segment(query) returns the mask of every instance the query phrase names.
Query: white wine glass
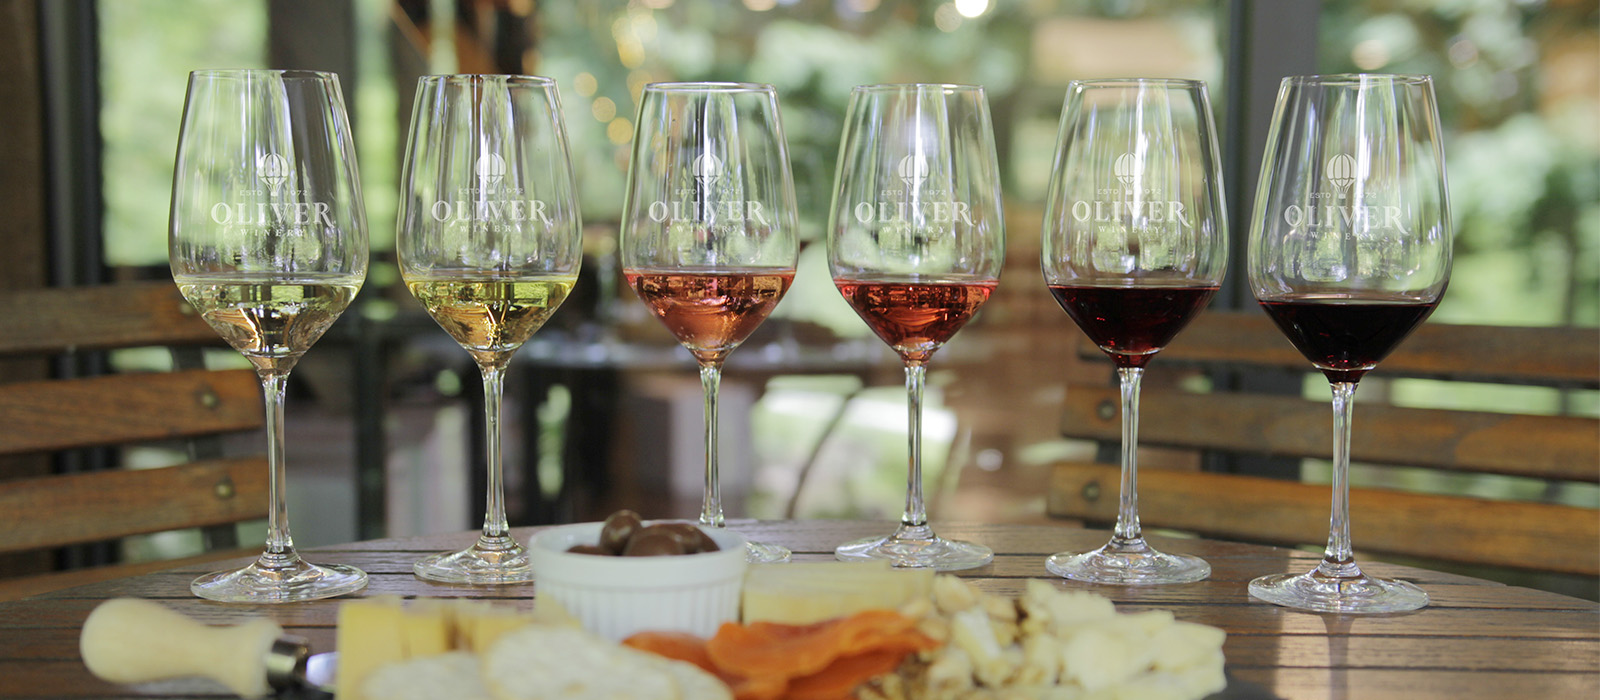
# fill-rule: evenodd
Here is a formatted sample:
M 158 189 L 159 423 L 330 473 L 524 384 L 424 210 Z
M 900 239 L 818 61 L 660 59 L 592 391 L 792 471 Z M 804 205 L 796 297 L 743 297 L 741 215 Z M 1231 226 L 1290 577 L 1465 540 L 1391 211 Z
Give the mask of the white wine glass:
M 798 253 L 796 201 L 775 90 L 769 85 L 734 83 L 655 83 L 646 86 L 641 97 L 620 231 L 620 253 L 624 276 L 636 294 L 699 363 L 705 405 L 705 484 L 699 523 L 711 527 L 726 527 L 721 498 L 718 452 L 718 397 L 722 366 L 727 356 L 767 318 L 793 283 Z M 752 562 L 780 562 L 789 559 L 790 550 L 775 544 L 749 542 L 746 556 Z
M 505 506 L 501 449 L 501 406 L 506 369 L 515 353 L 554 313 L 575 285 L 582 259 L 582 230 L 556 84 L 547 78 L 507 75 L 438 75 L 419 78 L 403 170 L 396 250 L 406 286 L 437 323 L 471 354 L 481 373 L 485 405 L 487 472 L 486 512 L 481 534 L 468 549 L 429 556 L 414 563 L 413 572 L 423 579 L 449 583 L 506 584 L 532 581 L 532 573 L 525 548 L 510 535 Z
M 1254 597 L 1288 607 L 1330 613 L 1394 613 L 1426 607 L 1428 594 L 1413 583 L 1367 576 L 1354 561 L 1350 532 L 1348 471 L 1354 394 L 1359 381 L 1432 313 L 1450 282 L 1452 246 L 1444 160 L 1432 80 L 1426 76 L 1350 74 L 1288 77 L 1281 83 L 1259 179 L 1248 242 L 1249 283 L 1258 302 L 1298 350 L 1327 377 L 1332 389 L 1334 436 L 1330 533 L 1323 560 L 1310 573 L 1270 575 L 1253 580 L 1247 589 Z
M 1119 510 L 1110 542 L 1096 550 L 1055 554 L 1046 560 L 1046 569 L 1060 576 L 1095 583 L 1125 585 L 1188 583 L 1209 577 L 1210 565 L 1198 557 L 1160 552 L 1143 539 L 1138 512 L 1137 445 L 1140 383 L 1148 363 L 1201 311 L 1220 288 L 1228 258 L 1227 228 L 1219 157 L 1206 85 L 1194 80 L 1126 79 L 1071 82 L 1068 86 L 1044 222 L 1041 261 L 1047 287 L 1064 310 L 1117 367 L 1122 399 L 1121 476 Z
M 899 527 L 888 536 L 866 538 L 837 547 L 834 555 L 841 560 L 885 559 L 895 566 L 958 570 L 978 567 L 992 561 L 993 551 L 979 544 L 939 537 L 928 522 L 922 483 L 922 403 L 927 364 L 937 350 L 971 319 L 996 288 L 1004 259 L 1004 229 L 1000 179 L 987 100 L 982 86 L 931 84 L 856 86 L 848 105 L 827 232 L 830 271 L 837 288 L 868 326 L 899 355 L 904 365 L 908 398 L 909 465 L 906 503 Z
M 298 361 L 346 309 L 364 282 L 368 256 L 367 228 L 350 127 L 337 77 L 329 73 L 269 70 L 201 70 L 190 75 L 175 167 L 168 252 L 175 283 L 205 321 L 254 365 L 264 391 L 271 502 L 265 553 L 244 569 L 208 574 L 192 581 L 191 590 L 200 597 L 227 602 L 276 603 L 324 598 L 362 590 L 367 574 L 349 565 L 312 565 L 296 553 L 290 533 L 285 493 L 284 402 L 288 375 Z

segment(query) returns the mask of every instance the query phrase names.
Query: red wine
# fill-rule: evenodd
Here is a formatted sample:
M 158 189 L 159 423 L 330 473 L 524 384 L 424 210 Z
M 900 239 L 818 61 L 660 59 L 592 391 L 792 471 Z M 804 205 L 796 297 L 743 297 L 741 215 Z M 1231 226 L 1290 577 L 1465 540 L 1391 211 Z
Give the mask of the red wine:
M 998 282 L 992 279 L 971 281 L 938 279 L 914 282 L 884 281 L 869 279 L 835 279 L 835 283 L 843 296 L 870 328 L 908 363 L 923 363 L 973 317 L 979 307 L 990 297 Z
M 1292 343 L 1333 382 L 1356 382 L 1390 353 L 1417 326 L 1431 314 L 1437 303 L 1397 299 L 1391 300 L 1354 299 L 1338 296 L 1305 295 L 1260 301 L 1261 305 Z
M 676 338 L 702 362 L 720 362 L 761 324 L 781 299 L 791 284 L 795 273 L 793 269 L 755 269 L 707 271 L 634 269 L 625 271 L 624 276 L 636 293 L 663 322 Z
M 1110 356 L 1119 367 L 1142 368 L 1184 328 L 1218 291 L 1218 285 L 1104 286 L 1072 285 L 1049 285 L 1049 289 L 1059 304 L 1098 347 Z

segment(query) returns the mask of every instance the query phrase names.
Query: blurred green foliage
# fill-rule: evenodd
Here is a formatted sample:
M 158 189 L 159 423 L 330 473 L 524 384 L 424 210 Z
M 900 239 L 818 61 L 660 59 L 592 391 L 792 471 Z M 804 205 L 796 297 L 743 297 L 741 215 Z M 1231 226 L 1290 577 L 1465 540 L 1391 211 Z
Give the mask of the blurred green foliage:
M 1327 72 L 1371 71 L 1433 74 L 1443 123 L 1457 251 L 1452 285 L 1435 318 L 1452 322 L 1522 325 L 1600 325 L 1600 129 L 1600 90 L 1596 84 L 1596 49 L 1600 34 L 1600 4 L 1549 0 L 1369 0 L 1365 2 L 1325 2 L 1320 33 L 1320 69 Z
M 183 2 L 133 1 L 99 3 L 100 46 L 101 134 L 103 140 L 105 215 L 103 238 L 108 266 L 165 266 L 172 172 L 189 71 L 205 68 L 265 68 L 267 23 L 264 0 L 187 0 Z

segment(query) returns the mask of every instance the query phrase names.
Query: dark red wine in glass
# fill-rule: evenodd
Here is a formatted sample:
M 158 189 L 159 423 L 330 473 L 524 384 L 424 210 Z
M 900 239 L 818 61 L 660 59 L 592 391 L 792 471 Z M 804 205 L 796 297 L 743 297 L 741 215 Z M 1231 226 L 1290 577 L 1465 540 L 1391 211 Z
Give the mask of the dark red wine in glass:
M 1068 284 L 1053 284 L 1048 287 L 1055 299 L 1091 340 L 1120 367 L 1144 367 L 1155 354 L 1169 343 L 1206 305 L 1219 289 L 1218 285 L 1125 286 Z
M 1260 301 L 1261 306 L 1300 352 L 1323 372 L 1330 382 L 1357 382 L 1387 356 L 1419 325 L 1434 311 L 1438 301 L 1420 302 L 1400 299 L 1390 300 L 1356 299 L 1333 296 L 1303 295 Z

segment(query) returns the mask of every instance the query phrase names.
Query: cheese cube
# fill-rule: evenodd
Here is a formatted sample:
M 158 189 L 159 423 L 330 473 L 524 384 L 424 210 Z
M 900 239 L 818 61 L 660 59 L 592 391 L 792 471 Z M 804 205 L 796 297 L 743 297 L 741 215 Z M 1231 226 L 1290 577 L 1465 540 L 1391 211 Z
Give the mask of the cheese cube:
M 933 569 L 894 569 L 885 561 L 868 562 L 811 562 L 750 566 L 743 589 L 742 617 L 745 622 L 765 621 L 792 624 L 808 624 L 872 609 L 898 609 L 915 599 L 927 597 L 932 589 L 934 577 Z

